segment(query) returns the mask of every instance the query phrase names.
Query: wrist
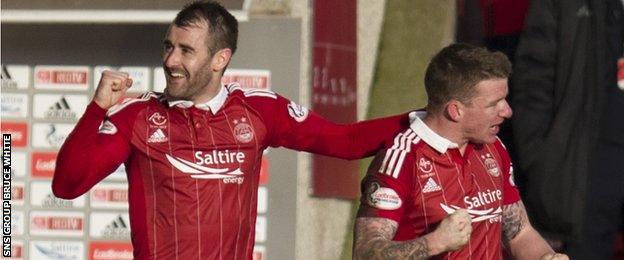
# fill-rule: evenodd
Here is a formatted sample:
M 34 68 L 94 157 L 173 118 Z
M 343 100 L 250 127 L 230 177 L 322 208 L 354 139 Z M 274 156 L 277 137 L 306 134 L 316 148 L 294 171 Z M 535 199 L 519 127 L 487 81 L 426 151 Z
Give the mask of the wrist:
M 429 256 L 433 256 L 448 251 L 448 249 L 444 242 L 437 233 L 435 231 L 423 236 L 423 238 L 426 242 L 428 248 L 428 252 Z

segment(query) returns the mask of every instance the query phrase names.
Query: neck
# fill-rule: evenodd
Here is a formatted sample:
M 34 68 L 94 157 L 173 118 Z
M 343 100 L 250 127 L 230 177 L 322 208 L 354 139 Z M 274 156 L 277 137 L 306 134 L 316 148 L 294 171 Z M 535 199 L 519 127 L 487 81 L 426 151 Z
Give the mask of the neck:
M 446 118 L 445 116 L 437 114 L 427 114 L 423 121 L 430 129 L 439 135 L 455 143 L 459 146 L 459 150 L 462 156 L 464 152 L 468 143 L 467 139 L 463 138 L 461 131 L 458 124 Z
M 213 77 L 213 78 L 208 85 L 204 89 L 206 90 L 202 94 L 191 100 L 194 104 L 202 104 L 208 102 L 214 98 L 219 92 L 223 86 L 221 84 L 221 77 L 219 76 L 217 77 Z

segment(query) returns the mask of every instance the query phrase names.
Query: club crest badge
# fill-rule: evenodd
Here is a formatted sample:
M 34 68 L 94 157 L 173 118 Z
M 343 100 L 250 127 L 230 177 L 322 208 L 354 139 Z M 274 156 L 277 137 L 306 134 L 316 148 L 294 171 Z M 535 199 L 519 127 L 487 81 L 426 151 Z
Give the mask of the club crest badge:
M 254 132 L 252 127 L 247 123 L 247 119 L 244 117 L 239 120 L 234 120 L 235 127 L 234 128 L 234 134 L 237 140 L 242 143 L 246 143 L 250 142 L 253 138 L 254 136 Z

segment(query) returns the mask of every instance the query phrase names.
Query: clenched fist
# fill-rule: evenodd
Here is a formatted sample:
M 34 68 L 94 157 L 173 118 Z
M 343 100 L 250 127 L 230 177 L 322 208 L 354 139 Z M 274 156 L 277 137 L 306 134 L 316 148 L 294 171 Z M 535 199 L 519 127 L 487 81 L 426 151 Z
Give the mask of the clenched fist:
M 443 251 L 453 251 L 461 248 L 469 241 L 472 230 L 471 219 L 469 213 L 464 209 L 458 209 L 458 210 L 446 216 L 432 233 L 436 236 L 436 240 L 440 242 L 443 249 Z
M 105 70 L 102 74 L 101 78 L 96 90 L 93 98 L 94 102 L 102 108 L 107 110 L 118 102 L 125 94 L 128 88 L 132 86 L 132 80 L 127 73 L 123 72 L 113 71 L 109 70 Z

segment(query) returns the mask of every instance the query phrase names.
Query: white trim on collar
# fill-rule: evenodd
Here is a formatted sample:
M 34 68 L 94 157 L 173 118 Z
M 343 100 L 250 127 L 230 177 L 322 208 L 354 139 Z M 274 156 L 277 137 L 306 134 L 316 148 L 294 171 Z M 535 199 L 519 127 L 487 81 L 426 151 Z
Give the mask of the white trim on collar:
M 421 120 L 426 116 L 427 112 L 425 111 L 416 111 L 409 114 L 411 121 L 410 127 L 420 138 L 437 151 L 441 153 L 445 153 L 449 148 L 458 148 L 459 146 L 451 141 L 441 136 L 436 133 Z
M 214 97 L 209 101 L 205 103 L 195 105 L 192 101 L 184 100 L 169 101 L 168 103 L 170 107 L 172 106 L 176 106 L 184 108 L 188 108 L 194 105 L 196 108 L 208 111 L 212 111 L 213 114 L 215 114 L 221 109 L 225 102 L 228 96 L 228 92 L 225 87 L 221 87 L 221 88 L 215 97 Z

